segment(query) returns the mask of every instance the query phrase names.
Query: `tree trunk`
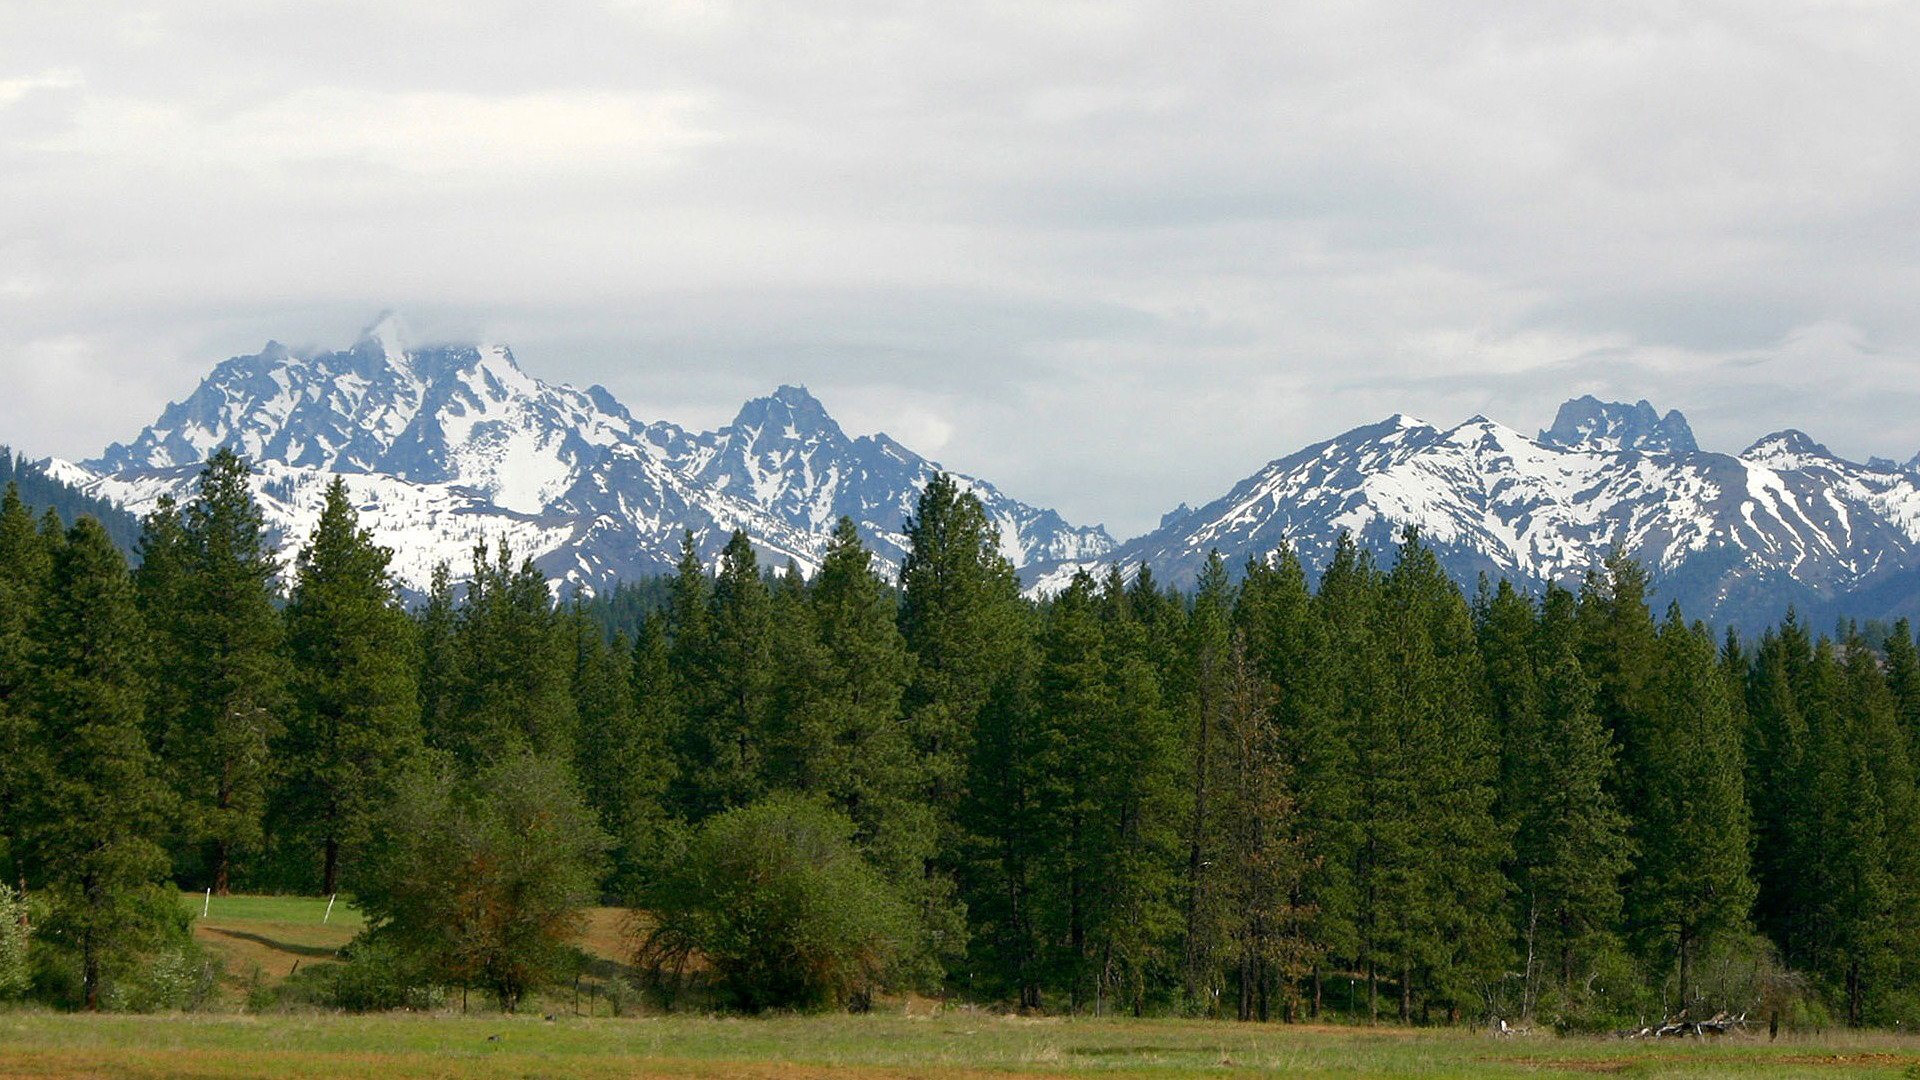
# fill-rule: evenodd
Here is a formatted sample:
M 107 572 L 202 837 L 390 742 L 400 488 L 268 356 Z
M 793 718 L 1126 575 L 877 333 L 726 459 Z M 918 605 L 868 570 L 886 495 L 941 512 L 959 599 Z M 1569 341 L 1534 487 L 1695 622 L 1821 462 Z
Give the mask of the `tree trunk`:
M 325 841 L 323 867 L 322 894 L 330 896 L 338 892 L 338 878 L 340 846 L 338 840 L 330 837 Z
M 214 842 L 213 875 L 213 890 L 216 895 L 230 896 L 230 874 L 229 842 L 223 839 Z
M 1311 1001 L 1309 1013 L 1311 1019 L 1318 1020 L 1321 1014 L 1323 985 L 1322 974 L 1320 967 L 1317 963 L 1312 966 L 1311 973 Z
M 1400 997 L 1398 1013 L 1400 1022 L 1403 1026 L 1411 1023 L 1411 978 L 1410 965 L 1403 963 L 1400 975 Z
M 1370 956 L 1366 963 L 1366 974 L 1369 1023 L 1377 1025 L 1378 1019 L 1377 976 L 1374 961 Z

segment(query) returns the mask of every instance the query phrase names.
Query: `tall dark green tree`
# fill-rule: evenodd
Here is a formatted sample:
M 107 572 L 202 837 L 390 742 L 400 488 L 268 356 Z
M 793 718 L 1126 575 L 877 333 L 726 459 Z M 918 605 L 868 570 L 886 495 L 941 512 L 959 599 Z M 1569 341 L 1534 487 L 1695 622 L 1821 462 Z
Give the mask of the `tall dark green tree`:
M 1291 848 L 1278 848 L 1265 872 L 1271 877 L 1297 876 L 1290 895 L 1265 895 L 1282 946 L 1273 959 L 1306 963 L 1315 975 L 1306 1003 L 1316 1015 L 1320 1004 L 1318 965 L 1333 943 L 1350 941 L 1341 931 L 1351 914 L 1338 887 L 1345 853 L 1340 825 L 1349 815 L 1342 797 L 1352 770 L 1335 705 L 1325 633 L 1303 565 L 1291 547 L 1283 545 L 1272 557 L 1250 561 L 1243 580 L 1235 619 L 1244 637 L 1245 658 L 1261 676 L 1271 724 L 1271 751 L 1250 758 L 1273 774 L 1262 787 L 1276 811 L 1289 802 L 1291 822 L 1275 811 L 1268 814 L 1273 837 L 1289 841 Z M 1295 1002 L 1290 995 L 1282 1004 L 1290 1012 Z
M 1223 843 L 1218 789 L 1227 764 L 1228 748 L 1223 729 L 1235 678 L 1232 615 L 1235 591 L 1218 551 L 1213 551 L 1201 573 L 1188 622 L 1178 693 L 1190 768 L 1188 818 L 1185 829 L 1184 926 L 1181 948 L 1181 971 L 1188 1005 L 1212 1014 L 1219 1010 L 1223 985 L 1222 959 L 1227 951 L 1228 913 L 1218 871 Z
M 39 933 L 78 954 L 85 1008 L 98 1008 L 106 980 L 135 964 L 176 900 L 162 884 L 169 864 L 160 841 L 173 800 L 158 775 L 143 732 L 144 633 L 123 558 L 98 522 L 82 517 L 55 558 L 47 599 L 33 623 L 33 667 L 25 692 L 46 761 L 32 795 L 27 847 L 50 902 L 50 914 Z
M 249 464 L 229 449 L 210 456 L 184 517 L 183 570 L 170 615 L 156 613 L 164 655 L 160 662 L 179 686 L 181 703 L 163 743 L 176 791 L 186 810 L 189 835 L 203 846 L 207 881 L 218 894 L 228 892 L 237 863 L 263 844 L 262 824 L 275 769 L 270 747 L 280 732 L 286 703 L 283 620 L 275 605 L 278 567 L 269 550 L 261 513 L 249 490 Z
M 1536 663 L 1540 700 L 1540 737 L 1523 757 L 1536 779 L 1529 808 L 1518 818 L 1515 845 L 1516 886 L 1530 932 L 1530 953 L 1551 962 L 1554 982 L 1563 1002 L 1574 1005 L 1600 964 L 1620 947 L 1617 934 L 1623 903 L 1621 883 L 1630 866 L 1629 821 L 1610 788 L 1615 752 L 1608 730 L 1592 708 L 1593 690 L 1575 655 L 1574 598 L 1563 590 L 1551 587 L 1543 608 Z
M 1376 810 L 1380 858 L 1375 902 L 1383 904 L 1381 950 L 1397 965 L 1400 1021 L 1411 1020 L 1417 983 L 1424 989 L 1423 1007 L 1437 1000 L 1453 1011 L 1480 997 L 1506 961 L 1506 924 L 1500 916 L 1508 887 L 1499 870 L 1510 839 L 1493 814 L 1500 766 L 1471 617 L 1465 598 L 1441 569 L 1434 553 L 1409 531 L 1385 583 L 1379 625 L 1384 655 L 1376 733 L 1377 777 L 1385 802 Z
M 618 634 L 610 644 L 578 606 L 572 614 L 576 641 L 575 701 L 580 731 L 575 766 L 583 793 L 612 842 L 604 893 L 625 902 L 636 898 L 666 850 L 672 828 L 663 803 L 672 768 L 664 718 L 653 702 L 635 693 L 635 664 L 646 665 L 649 682 L 664 665 L 664 644 L 657 618 L 642 626 L 642 640 L 637 650 Z
M 24 820 L 23 801 L 34 786 L 41 746 L 33 734 L 32 715 L 25 696 L 33 655 L 31 632 L 35 615 L 42 605 L 51 574 L 51 558 L 37 531 L 32 514 L 20 500 L 16 484 L 9 484 L 0 500 L 0 861 L 1 881 L 20 882 L 23 868 L 19 863 L 19 828 Z
M 1639 741 L 1641 761 L 1635 832 L 1637 851 L 1629 900 L 1629 917 L 1650 957 L 1671 963 L 1681 1007 L 1694 1004 L 1693 963 L 1702 946 L 1718 935 L 1737 932 L 1745 926 L 1755 890 L 1749 875 L 1749 825 L 1743 787 L 1739 732 L 1717 668 L 1715 643 L 1703 628 L 1686 625 L 1676 605 L 1658 631 L 1654 676 L 1645 684 L 1646 706 Z
M 458 672 L 447 743 L 464 762 L 476 766 L 519 747 L 559 760 L 572 760 L 577 724 L 572 688 L 576 654 L 570 626 L 555 607 L 545 575 L 527 558 L 516 561 L 505 543 L 490 553 L 486 545 L 477 546 L 465 602 L 459 611 L 457 636 Z
M 925 801 L 943 821 L 950 821 L 964 795 L 975 731 L 983 711 L 1015 668 L 1026 641 L 1026 620 L 1013 567 L 1000 552 L 998 534 L 978 498 L 947 474 L 939 474 L 928 483 L 906 528 L 909 550 L 901 568 L 900 628 L 915 665 L 903 702 L 910 736 L 921 761 Z M 951 856 L 958 849 L 958 837 L 950 832 L 941 847 Z
M 293 704 L 280 752 L 285 766 L 277 817 L 285 832 L 317 856 L 319 891 L 332 896 L 365 844 L 378 813 L 392 797 L 396 778 L 422 745 L 413 628 L 397 603 L 387 569 L 392 554 L 362 529 L 342 478 L 330 485 L 320 519 L 296 561 L 294 585 L 286 612 Z
M 687 718 L 681 733 L 679 752 L 690 817 L 695 822 L 722 810 L 747 805 L 764 792 L 775 673 L 773 650 L 772 598 L 747 535 L 736 531 L 725 549 L 703 620 L 705 634 L 698 653 L 691 655 L 683 703 Z

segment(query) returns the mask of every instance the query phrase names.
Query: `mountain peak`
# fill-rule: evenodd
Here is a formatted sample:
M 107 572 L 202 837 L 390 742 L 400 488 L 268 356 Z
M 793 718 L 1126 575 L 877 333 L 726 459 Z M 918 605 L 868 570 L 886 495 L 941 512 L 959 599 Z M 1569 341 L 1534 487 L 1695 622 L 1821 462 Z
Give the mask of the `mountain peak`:
M 783 384 L 770 395 L 750 400 L 742 406 L 731 426 L 738 429 L 750 430 L 757 436 L 801 438 L 816 434 L 822 434 L 844 439 L 844 432 L 822 405 L 804 386 Z
M 1839 460 L 1825 447 L 1800 430 L 1785 429 L 1762 437 L 1740 454 L 1741 459 L 1777 469 L 1799 469 L 1810 463 L 1831 464 Z
M 1563 449 L 1601 451 L 1638 451 L 1648 453 L 1681 453 L 1698 451 L 1698 446 L 1686 418 L 1677 410 L 1671 410 L 1663 417 L 1644 399 L 1630 405 L 1622 402 L 1604 402 L 1592 395 L 1586 395 L 1562 404 L 1552 426 L 1541 431 L 1538 442 Z

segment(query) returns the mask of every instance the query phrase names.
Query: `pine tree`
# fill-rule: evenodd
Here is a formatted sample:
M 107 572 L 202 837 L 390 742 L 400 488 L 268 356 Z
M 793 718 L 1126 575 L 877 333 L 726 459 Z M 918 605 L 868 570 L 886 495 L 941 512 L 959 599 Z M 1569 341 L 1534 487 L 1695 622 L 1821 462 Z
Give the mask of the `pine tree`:
M 420 663 L 417 679 L 422 733 L 428 747 L 452 753 L 470 739 L 458 713 L 458 695 L 462 675 L 458 640 L 459 618 L 449 565 L 442 560 L 433 567 L 424 604 L 415 613 L 416 652 Z
M 606 894 L 624 901 L 633 900 L 653 880 L 658 862 L 670 848 L 676 829 L 665 802 L 674 771 L 668 740 L 674 713 L 664 620 L 657 615 L 641 624 L 639 640 L 628 649 L 626 638 L 617 636 L 609 650 L 600 643 L 597 630 L 581 627 L 580 666 L 575 685 L 580 721 L 578 771 L 584 792 L 613 841 Z M 615 681 L 624 674 L 624 686 Z
M 205 844 L 207 870 L 213 890 L 225 895 L 240 857 L 261 846 L 263 817 L 275 767 L 269 748 L 281 729 L 285 679 L 283 619 L 274 607 L 277 567 L 268 550 L 262 516 L 248 488 L 249 466 L 230 450 L 222 449 L 210 457 L 201 475 L 197 495 L 185 510 L 182 572 L 170 619 L 160 615 L 161 635 L 173 653 L 169 664 L 180 691 L 180 707 L 163 742 L 177 792 L 186 808 L 190 835 Z
M 1647 602 L 1647 571 L 1617 551 L 1607 558 L 1601 571 L 1589 574 L 1580 594 L 1578 617 L 1581 633 L 1579 657 L 1583 671 L 1595 684 L 1594 708 L 1607 727 L 1619 751 L 1615 790 L 1622 805 L 1637 805 L 1642 797 L 1646 734 L 1641 730 L 1650 723 L 1648 686 L 1657 665 L 1656 629 Z
M 1378 733 L 1376 703 L 1383 662 L 1380 636 L 1375 632 L 1384 584 L 1371 556 L 1342 533 L 1315 595 L 1315 610 L 1325 642 L 1320 668 L 1327 692 L 1327 718 L 1317 738 L 1307 740 L 1302 769 L 1303 806 L 1314 825 L 1313 847 L 1320 859 L 1307 884 L 1315 905 L 1314 938 L 1328 953 L 1329 964 L 1350 965 L 1366 977 L 1368 1017 L 1377 1019 L 1380 925 L 1377 895 L 1385 843 L 1375 815 L 1383 797 L 1381 738 Z M 1321 972 L 1316 968 L 1310 1008 L 1318 1016 L 1322 999 Z
M 1304 935 L 1304 912 L 1298 900 L 1307 867 L 1306 847 L 1300 839 L 1286 742 L 1276 722 L 1272 686 L 1249 659 L 1245 631 L 1238 631 L 1229 660 L 1230 676 L 1220 735 L 1226 750 L 1226 769 L 1220 785 L 1219 817 L 1224 869 L 1219 881 L 1229 938 L 1228 960 L 1238 989 L 1238 1019 L 1268 1020 L 1276 994 L 1282 995 L 1289 1019 L 1292 1013 L 1292 986 L 1314 954 Z
M 804 756 L 810 764 L 794 770 L 798 790 L 816 790 L 856 823 L 856 840 L 895 884 L 915 883 L 924 877 L 924 865 L 935 855 L 936 835 L 930 809 L 917 799 L 921 786 L 916 759 L 900 716 L 900 703 L 911 674 L 911 659 L 897 625 L 897 604 L 891 589 L 872 570 L 871 558 L 850 519 L 842 517 L 816 576 L 802 598 L 806 610 L 784 617 L 809 638 L 790 647 L 783 663 L 795 656 L 811 657 L 813 661 L 797 680 L 807 685 L 791 695 L 788 717 L 805 716 Z
M 1037 702 L 1039 653 L 1032 633 L 1024 633 L 975 716 L 968 777 L 956 787 L 965 794 L 948 833 L 949 843 L 965 845 L 960 855 L 946 855 L 958 863 L 970 932 L 968 942 L 971 983 L 1015 1000 L 1022 1010 L 1038 1009 L 1042 1003 L 1041 884 L 1047 838 L 1041 816 L 1047 779 L 1040 770 L 1044 731 Z M 929 879 L 940 879 L 939 867 L 929 867 Z
M 1853 1023 L 1904 1023 L 1908 1018 L 1899 988 L 1920 972 L 1920 804 L 1911 743 L 1887 674 L 1870 648 L 1855 633 L 1845 645 L 1845 669 L 1854 721 L 1851 741 L 1862 767 L 1856 789 L 1863 801 L 1870 795 L 1879 805 L 1878 833 L 1858 848 L 1863 852 L 1876 845 L 1884 854 L 1876 906 L 1862 904 L 1853 914 L 1855 925 L 1851 936 L 1856 959 L 1847 982 L 1849 1013 Z
M 24 802 L 36 783 L 41 746 L 32 737 L 32 719 L 26 696 L 33 650 L 31 635 L 33 620 L 43 602 L 52 569 L 48 551 L 38 535 L 32 515 L 19 498 L 17 486 L 10 482 L 0 500 L 0 861 L 1 882 L 23 882 L 19 845 Z
M 1687 626 L 1676 605 L 1658 631 L 1654 676 L 1644 685 L 1647 705 L 1640 734 L 1641 767 L 1636 819 L 1637 856 L 1629 898 L 1629 915 L 1651 957 L 1672 957 L 1681 1008 L 1693 1004 L 1692 963 L 1702 945 L 1717 935 L 1739 930 L 1745 923 L 1755 891 L 1748 874 L 1748 824 L 1735 719 L 1717 669 L 1715 644 L 1702 627 Z
M 1233 683 L 1232 617 L 1234 590 L 1218 552 L 1213 551 L 1201 572 L 1188 622 L 1180 700 L 1190 764 L 1189 820 L 1185 829 L 1184 928 L 1181 949 L 1182 988 L 1190 1005 L 1211 1014 L 1217 1013 L 1223 988 L 1221 962 L 1227 948 L 1225 900 L 1216 877 L 1221 843 L 1217 790 L 1228 750 L 1222 732 Z
M 981 714 L 1013 670 L 1025 644 L 1026 620 L 1013 567 L 999 551 L 999 537 L 978 498 L 943 472 L 928 483 L 905 530 L 910 548 L 901 568 L 900 628 L 916 664 L 902 704 L 924 782 L 924 800 L 944 824 L 950 820 L 964 796 L 975 731 Z M 949 829 L 941 847 L 948 862 L 958 850 L 960 838 Z
M 516 563 L 504 542 L 490 557 L 487 545 L 477 546 L 465 604 L 460 612 L 456 642 L 458 682 L 453 704 L 451 748 L 468 766 L 479 766 L 513 750 L 524 749 L 559 760 L 572 761 L 577 725 L 572 691 L 575 651 L 569 628 L 554 605 L 545 576 L 526 558 Z
M 1092 996 L 1097 978 L 1093 932 L 1101 876 L 1109 870 L 1100 802 L 1096 790 L 1105 779 L 1100 760 L 1103 722 L 1114 707 L 1105 669 L 1103 634 L 1091 577 L 1082 569 L 1048 607 L 1041 642 L 1033 749 L 1025 765 L 1033 771 L 1034 804 L 1025 827 L 1038 830 L 1037 855 L 1041 865 L 1035 892 L 1036 920 L 1044 946 L 1045 982 L 1068 993 L 1068 1009 L 1077 1011 L 1082 1000 Z
M 293 704 L 282 749 L 287 775 L 280 794 L 279 816 L 287 832 L 318 853 L 320 893 L 332 896 L 365 843 L 378 812 L 391 799 L 396 777 L 422 745 L 413 630 L 396 602 L 387 569 L 392 554 L 360 527 L 343 479 L 336 477 L 328 490 L 320 519 L 296 562 L 295 581 L 286 614 Z
M 1809 897 L 1803 892 L 1805 863 L 1801 859 L 1811 837 L 1809 776 L 1807 772 L 1808 730 L 1800 699 L 1810 690 L 1809 674 L 1814 663 L 1811 642 L 1791 611 L 1781 625 L 1764 633 L 1753 657 L 1746 686 L 1745 777 L 1754 847 L 1752 870 L 1757 886 L 1754 914 L 1756 925 L 1776 944 L 1787 964 L 1803 964 L 1808 943 Z
M 1244 636 L 1246 659 L 1261 676 L 1272 727 L 1273 759 L 1263 764 L 1285 781 L 1297 851 L 1279 851 L 1269 873 L 1298 870 L 1292 893 L 1265 897 L 1276 919 L 1298 923 L 1275 928 L 1286 948 L 1273 959 L 1305 963 L 1314 977 L 1307 1004 L 1316 1017 L 1321 1006 L 1319 963 L 1336 940 L 1350 948 L 1351 909 L 1338 883 L 1344 879 L 1346 847 L 1341 826 L 1352 809 L 1343 801 L 1352 772 L 1335 702 L 1338 688 L 1327 676 L 1335 659 L 1328 654 L 1326 633 L 1303 567 L 1292 548 L 1283 545 L 1271 558 L 1250 560 L 1242 584 L 1235 622 Z M 1269 815 L 1276 839 L 1285 836 L 1277 806 Z M 1290 1018 L 1295 1002 L 1290 994 L 1284 1003 Z
M 692 669 L 687 676 L 687 724 L 681 734 L 680 762 L 690 790 L 690 819 L 696 822 L 723 810 L 748 805 L 764 791 L 774 673 L 771 597 L 748 536 L 736 531 L 725 549 L 704 618 L 706 634 L 700 653 L 690 657 Z
M 1579 666 L 1570 640 L 1547 647 L 1540 672 L 1542 736 L 1527 756 L 1538 783 L 1516 833 L 1516 877 L 1530 939 L 1553 963 L 1558 990 L 1564 999 L 1574 997 L 1597 962 L 1617 950 L 1616 930 L 1622 907 L 1621 880 L 1631 866 L 1627 821 L 1608 786 L 1614 767 L 1614 750 L 1606 729 L 1592 709 L 1592 687 Z
M 645 879 L 651 860 L 660 855 L 666 823 L 661 802 L 671 764 L 660 730 L 643 725 L 633 690 L 634 649 L 623 635 L 609 642 L 585 612 L 584 603 L 576 599 L 569 616 L 576 657 L 572 686 L 579 730 L 574 767 L 584 796 L 612 842 L 605 895 L 631 900 Z
M 1910 745 L 1920 745 L 1920 650 L 1916 647 L 1910 624 L 1906 619 L 1899 619 L 1893 626 L 1884 643 L 1886 677 L 1898 716 Z
M 1383 952 L 1397 964 L 1400 1021 L 1411 1021 L 1416 981 L 1424 983 L 1431 997 L 1455 1009 L 1479 996 L 1506 959 L 1507 926 L 1500 915 L 1508 889 L 1499 869 L 1510 840 L 1492 812 L 1500 770 L 1469 608 L 1432 553 L 1410 530 L 1387 577 L 1379 626 L 1384 645 L 1376 775 L 1384 802 L 1375 810 L 1379 858 L 1375 903 L 1383 906 Z
M 33 624 L 34 664 L 26 693 L 47 761 L 33 795 L 28 846 L 50 899 L 50 916 L 39 933 L 74 950 L 80 960 L 84 1007 L 96 1010 L 107 978 L 130 965 L 175 900 L 162 883 L 169 863 L 159 841 L 171 803 L 143 736 L 144 636 L 125 562 L 97 521 L 82 517 L 55 558 L 47 602 Z
M 171 495 L 162 495 L 153 510 L 142 520 L 142 532 L 137 542 L 138 565 L 133 574 L 137 603 L 150 637 L 147 714 L 148 740 L 163 763 L 169 759 L 167 737 L 183 723 L 188 705 L 186 684 L 169 676 L 185 660 L 187 627 L 181 616 L 190 564 L 184 515 Z

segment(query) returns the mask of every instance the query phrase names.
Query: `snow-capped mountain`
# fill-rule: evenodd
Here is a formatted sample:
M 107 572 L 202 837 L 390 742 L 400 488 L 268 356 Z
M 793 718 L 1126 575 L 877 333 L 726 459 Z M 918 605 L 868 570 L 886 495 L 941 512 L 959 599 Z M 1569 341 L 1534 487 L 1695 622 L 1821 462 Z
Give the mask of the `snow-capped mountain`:
M 1214 548 L 1236 566 L 1289 542 L 1311 566 L 1324 565 L 1342 531 L 1385 555 L 1408 526 L 1416 527 L 1459 581 L 1470 584 L 1481 573 L 1527 582 L 1575 584 L 1616 546 L 1650 566 L 1661 596 L 1681 600 L 1689 615 L 1743 622 L 1774 618 L 1789 604 L 1825 613 L 1846 597 L 1920 571 L 1920 481 L 1904 468 L 1844 462 L 1796 430 L 1768 436 L 1737 456 L 1699 451 L 1683 416 L 1585 398 L 1565 404 L 1554 426 L 1535 439 L 1480 416 L 1446 429 L 1398 415 L 1278 459 L 1203 508 L 1170 514 L 1154 532 L 1129 542 L 1093 565 L 1149 566 L 1160 579 L 1189 584 Z M 1036 583 L 1042 591 L 1062 584 L 1082 562 L 1053 569 Z
M 409 590 L 423 588 L 434 564 L 446 560 L 458 574 L 479 542 L 504 542 L 535 561 L 560 587 L 601 588 L 615 580 L 666 571 L 677 560 L 683 531 L 691 530 L 702 553 L 711 559 L 735 529 L 747 531 L 767 560 L 813 570 L 840 515 L 852 516 L 886 572 L 904 555 L 904 525 L 925 485 L 940 467 L 881 434 L 851 439 L 804 388 L 787 386 L 745 405 L 733 423 L 715 432 L 689 432 L 671 423 L 639 421 L 605 389 L 554 386 L 522 371 L 509 349 L 496 345 L 406 346 L 394 319 L 384 317 L 348 350 L 300 353 L 271 342 L 258 354 L 224 360 L 185 401 L 170 405 L 155 424 L 85 464 L 47 463 L 60 478 L 144 514 L 162 495 L 189 498 L 201 463 L 216 447 L 231 446 L 257 463 L 255 488 L 276 541 L 289 557 L 311 530 L 332 475 L 344 475 L 376 540 L 395 550 L 395 577 Z M 1001 528 L 1004 551 L 1017 564 L 1100 557 L 1116 545 L 1103 529 L 1071 526 L 1054 513 L 1013 500 L 984 481 L 963 477 Z

